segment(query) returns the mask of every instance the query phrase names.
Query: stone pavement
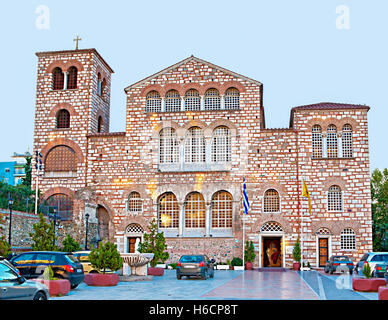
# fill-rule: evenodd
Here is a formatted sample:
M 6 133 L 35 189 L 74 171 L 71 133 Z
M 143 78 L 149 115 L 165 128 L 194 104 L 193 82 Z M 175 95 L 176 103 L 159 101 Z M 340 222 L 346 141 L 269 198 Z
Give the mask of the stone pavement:
M 332 275 L 328 276 L 317 271 L 299 272 L 290 271 L 284 272 L 233 271 L 215 270 L 215 278 L 206 280 L 194 279 L 187 279 L 177 280 L 175 270 L 165 270 L 165 275 L 161 277 L 156 277 L 151 281 L 120 282 L 116 287 L 88 287 L 84 282 L 66 296 L 53 298 L 50 300 L 196 300 L 223 299 L 227 300 L 240 299 L 246 300 L 250 299 L 277 300 L 327 300 L 377 300 L 377 293 L 369 293 L 365 294 L 357 293 L 351 290 L 351 276 Z

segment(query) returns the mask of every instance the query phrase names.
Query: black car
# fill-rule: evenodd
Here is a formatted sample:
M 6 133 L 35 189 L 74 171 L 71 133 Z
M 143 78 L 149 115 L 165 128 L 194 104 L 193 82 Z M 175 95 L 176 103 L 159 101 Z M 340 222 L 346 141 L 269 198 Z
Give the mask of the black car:
M 205 280 L 209 277 L 212 278 L 214 277 L 214 259 L 210 260 L 206 255 L 185 255 L 180 258 L 177 264 L 177 279 L 180 280 L 182 276 L 195 276 Z
M 70 253 L 50 251 L 38 251 L 36 252 L 25 252 L 13 257 L 10 261 L 20 272 L 21 276 L 30 279 L 42 277 L 45 269 L 50 265 L 56 278 L 69 280 L 72 289 L 76 288 L 84 279 L 83 265 Z
M 350 258 L 346 256 L 331 256 L 329 260 L 327 260 L 326 264 L 324 269 L 325 273 L 329 273 L 332 274 L 335 272 L 342 272 L 346 271 L 352 274 L 354 269 L 354 264 Z

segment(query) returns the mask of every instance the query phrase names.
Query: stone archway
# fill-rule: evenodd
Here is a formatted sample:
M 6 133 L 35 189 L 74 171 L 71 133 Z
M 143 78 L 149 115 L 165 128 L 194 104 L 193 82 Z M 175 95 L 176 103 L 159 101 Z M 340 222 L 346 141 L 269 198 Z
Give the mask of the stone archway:
M 110 239 L 109 228 L 109 223 L 110 217 L 108 211 L 104 206 L 98 204 L 96 213 L 97 217 L 97 241 L 101 241 L 108 240 Z

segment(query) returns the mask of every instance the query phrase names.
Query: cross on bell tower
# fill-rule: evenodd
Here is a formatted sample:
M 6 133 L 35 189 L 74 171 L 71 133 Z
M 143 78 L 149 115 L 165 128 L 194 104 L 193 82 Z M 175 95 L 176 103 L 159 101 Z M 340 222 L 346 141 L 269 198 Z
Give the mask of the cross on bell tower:
M 83 41 L 81 40 L 83 39 L 79 38 L 78 34 L 75 39 L 72 41 L 76 42 L 76 46 L 75 50 L 78 50 L 79 42 L 79 41 Z

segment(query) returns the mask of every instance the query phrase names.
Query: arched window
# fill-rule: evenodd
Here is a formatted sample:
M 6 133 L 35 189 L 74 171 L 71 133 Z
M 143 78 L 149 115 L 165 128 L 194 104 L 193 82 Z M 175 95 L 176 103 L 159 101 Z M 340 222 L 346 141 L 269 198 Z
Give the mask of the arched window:
M 260 227 L 260 232 L 267 233 L 274 233 L 283 232 L 283 230 L 282 226 L 278 223 L 274 221 L 269 221 L 262 225 L 261 229 Z
M 169 192 L 160 196 L 158 203 L 159 219 L 159 228 L 179 228 L 179 206 L 176 197 L 173 193 Z
M 102 93 L 102 86 L 101 88 L 102 82 L 102 78 L 101 73 L 98 73 L 97 78 L 97 95 L 101 97 Z
M 330 187 L 328 191 L 328 211 L 342 211 L 342 192 L 340 187 L 336 185 L 334 185 Z
M 221 107 L 221 99 L 219 93 L 217 89 L 210 89 L 206 91 L 205 96 L 205 101 L 204 106 L 205 110 L 219 110 Z
M 141 197 L 139 193 L 134 191 L 135 192 L 131 192 L 128 197 L 128 206 L 127 211 L 134 213 L 141 213 L 143 210 L 143 199 L 141 199 Z
M 103 120 L 102 116 L 100 116 L 98 117 L 97 126 L 97 132 L 100 133 L 103 131 Z
M 206 153 L 205 152 L 205 141 L 202 129 L 198 127 L 193 127 L 188 130 L 186 135 L 185 142 L 185 163 L 196 163 L 205 162 Z
M 226 126 L 222 126 L 217 128 L 213 131 L 212 144 L 212 162 L 222 163 L 223 162 L 231 162 L 231 136 L 229 128 L 225 127 Z
M 45 172 L 68 172 L 73 171 L 73 172 L 77 171 L 77 158 L 74 150 L 67 146 L 61 145 L 57 146 L 50 150 L 46 157 L 45 162 Z
M 59 129 L 63 129 L 70 128 L 70 115 L 69 111 L 65 109 L 62 109 L 58 111 L 56 117 L 56 128 Z
M 350 228 L 346 228 L 341 231 L 341 250 L 355 250 L 356 248 L 356 238 L 354 230 L 353 230 Z
M 181 109 L 181 99 L 179 94 L 178 91 L 174 90 L 171 90 L 167 92 L 165 98 L 165 111 L 168 112 L 173 112 L 180 111 Z
M 185 211 L 185 228 L 205 228 L 205 218 L 206 214 L 205 203 L 203 196 L 199 192 L 195 192 L 188 195 L 186 199 L 184 207 Z
M 196 111 L 201 110 L 201 99 L 198 91 L 194 89 L 191 89 L 187 91 L 185 95 L 185 110 L 188 111 Z
M 280 200 L 279 193 L 274 189 L 270 189 L 266 191 L 264 195 L 264 205 L 263 212 L 267 213 L 280 212 Z
M 232 205 L 232 195 L 225 191 L 219 191 L 213 195 L 212 200 L 211 206 L 212 222 L 212 228 L 232 228 L 232 218 L 233 214 Z
M 312 128 L 312 157 L 315 158 L 322 158 L 322 130 L 321 126 L 317 125 L 314 125 Z
M 49 209 L 51 213 L 54 208 L 56 211 L 57 217 L 61 220 L 71 220 L 73 215 L 73 200 L 67 195 L 58 193 L 51 196 L 47 199 L 45 204 L 50 207 L 49 208 Z
M 61 68 L 58 67 L 54 69 L 52 74 L 53 76 L 53 81 L 52 86 L 53 90 L 63 90 L 64 88 L 64 73 L 63 73 Z
M 148 93 L 146 99 L 146 112 L 161 112 L 161 102 L 162 100 L 158 92 L 156 91 L 152 91 Z
M 160 163 L 179 163 L 179 144 L 176 133 L 175 129 L 171 128 L 165 128 L 160 131 L 159 140 L 159 157 Z
M 327 157 L 330 158 L 337 158 L 338 156 L 338 146 L 337 133 L 337 129 L 335 125 L 329 125 L 327 129 Z
M 345 124 L 342 129 L 342 149 L 343 157 L 346 158 L 352 158 L 353 156 L 352 136 L 352 126 L 348 124 Z
M 77 68 L 73 66 L 74 67 L 70 67 L 68 71 L 67 88 L 68 89 L 76 89 L 77 87 L 77 78 L 78 72 Z
M 240 107 L 240 92 L 235 88 L 230 88 L 226 90 L 225 95 L 225 109 L 231 110 L 234 109 L 239 109 Z

